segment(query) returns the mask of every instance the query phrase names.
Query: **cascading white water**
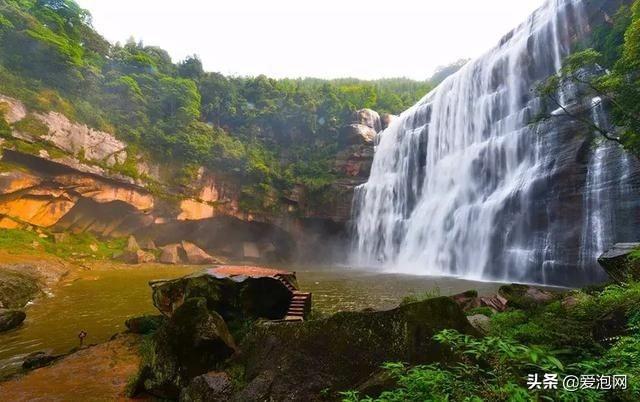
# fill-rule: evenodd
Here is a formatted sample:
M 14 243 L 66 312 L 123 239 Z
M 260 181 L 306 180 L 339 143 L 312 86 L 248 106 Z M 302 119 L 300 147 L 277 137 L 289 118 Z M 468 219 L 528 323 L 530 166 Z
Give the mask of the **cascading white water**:
M 597 141 L 588 163 L 587 178 L 584 190 L 584 213 L 585 219 L 581 241 L 581 262 L 586 265 L 589 261 L 593 261 L 613 243 L 614 231 L 616 224 L 616 202 L 625 198 L 630 195 L 629 190 L 624 184 L 632 173 L 629 155 L 624 154 L 617 143 L 610 141 L 604 141 L 597 131 L 595 133 Z M 601 97 L 597 96 L 591 100 L 591 118 L 595 126 L 605 130 L 610 130 L 610 124 Z M 618 169 L 612 169 L 607 165 L 612 161 L 619 161 Z
M 563 158 L 568 148 L 558 139 L 566 130 L 531 123 L 542 110 L 542 101 L 533 90 L 538 82 L 557 72 L 575 40 L 583 35 L 585 27 L 584 6 L 582 0 L 551 0 L 536 11 L 527 21 L 504 38 L 498 46 L 449 77 L 381 133 L 368 182 L 357 188 L 354 198 L 354 232 L 353 263 L 362 266 L 380 266 L 396 272 L 439 275 L 460 275 L 468 278 L 556 283 L 566 282 L 558 272 L 564 267 L 563 247 L 579 248 L 580 225 L 578 221 L 578 234 L 571 237 L 576 228 L 559 229 L 567 232 L 564 245 L 552 229 L 559 221 L 549 206 L 572 197 L 556 183 L 571 172 Z M 557 96 L 563 106 L 573 95 L 566 90 Z M 602 250 L 603 240 L 589 239 L 597 244 L 588 253 Z M 594 160 L 601 158 L 596 150 Z
M 611 237 L 610 233 L 613 223 L 608 212 L 611 208 L 607 192 L 606 183 L 610 178 L 606 177 L 606 161 L 615 150 L 616 144 L 608 141 L 602 144 L 598 144 L 589 161 L 584 197 L 585 215 L 586 221 L 583 226 L 581 257 L 581 261 L 587 261 L 592 260 L 605 250 L 607 242 Z M 594 97 L 591 102 L 593 123 L 599 127 L 607 129 L 608 123 L 600 97 Z

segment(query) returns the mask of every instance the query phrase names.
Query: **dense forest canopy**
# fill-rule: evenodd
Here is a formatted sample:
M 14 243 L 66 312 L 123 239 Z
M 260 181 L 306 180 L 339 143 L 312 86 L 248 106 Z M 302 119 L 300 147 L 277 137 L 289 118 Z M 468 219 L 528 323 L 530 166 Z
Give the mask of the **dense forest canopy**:
M 204 165 L 232 175 L 257 192 L 290 188 L 296 182 L 318 187 L 333 180 L 329 161 L 338 148 L 338 129 L 346 123 L 354 110 L 368 107 L 383 113 L 397 114 L 413 104 L 434 86 L 427 80 L 420 82 L 402 78 L 365 81 L 354 79 L 325 80 L 317 79 L 272 79 L 265 76 L 251 77 L 231 77 L 213 72 L 205 72 L 197 55 L 174 64 L 166 50 L 131 40 L 124 44 L 111 44 L 92 28 L 91 15 L 71 0 L 1 0 L 0 5 L 0 92 L 20 99 L 36 110 L 55 110 L 98 129 L 112 132 L 129 143 L 131 151 L 146 152 L 152 159 L 173 162 L 182 166 L 185 172 L 193 171 L 195 166 Z

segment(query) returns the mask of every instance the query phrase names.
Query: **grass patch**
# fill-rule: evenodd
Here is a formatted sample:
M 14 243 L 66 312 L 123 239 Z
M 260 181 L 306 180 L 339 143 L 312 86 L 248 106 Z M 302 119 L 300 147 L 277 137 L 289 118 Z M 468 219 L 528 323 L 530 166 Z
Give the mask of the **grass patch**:
M 89 233 L 73 234 L 64 234 L 63 240 L 55 241 L 52 233 L 45 231 L 41 233 L 19 229 L 0 229 L 0 249 L 6 250 L 7 252 L 15 254 L 45 252 L 66 259 L 79 259 L 88 258 L 102 260 L 111 259 L 114 253 L 121 251 L 125 248 L 127 239 L 125 238 L 102 240 Z

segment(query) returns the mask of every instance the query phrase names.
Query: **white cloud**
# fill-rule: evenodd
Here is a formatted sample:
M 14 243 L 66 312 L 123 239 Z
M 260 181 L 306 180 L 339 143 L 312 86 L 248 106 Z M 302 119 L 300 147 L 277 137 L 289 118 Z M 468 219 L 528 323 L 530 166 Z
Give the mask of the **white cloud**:
M 206 70 L 238 75 L 253 75 L 264 74 L 274 77 L 293 77 L 310 76 L 327 78 L 344 77 L 374 78 L 406 76 L 418 79 L 428 78 L 436 67 L 464 57 L 476 57 L 495 45 L 501 37 L 525 19 L 544 0 L 422 0 L 369 1 L 357 0 L 236 0 L 230 1 L 184 0 L 77 0 L 81 6 L 91 11 L 96 29 L 112 42 L 124 41 L 132 35 L 146 44 L 164 47 L 176 61 L 190 54 L 199 54 Z

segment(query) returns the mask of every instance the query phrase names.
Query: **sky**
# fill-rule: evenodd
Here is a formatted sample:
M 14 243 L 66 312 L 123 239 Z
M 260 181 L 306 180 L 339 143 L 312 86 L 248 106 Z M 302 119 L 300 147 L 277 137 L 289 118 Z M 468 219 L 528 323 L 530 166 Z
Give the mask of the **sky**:
M 176 62 L 194 53 L 200 57 L 206 71 L 215 71 L 230 75 L 253 76 L 261 74 L 276 78 L 316 77 L 321 78 L 354 77 L 364 79 L 407 77 L 422 80 L 428 78 L 438 66 L 446 65 L 461 58 L 475 58 L 496 45 L 501 37 L 526 19 L 529 14 L 542 4 L 543 0 L 402 0 L 387 1 L 367 0 L 257 0 L 75 0 L 92 13 L 94 27 L 111 42 L 124 42 L 131 37 L 150 45 L 163 47 Z

